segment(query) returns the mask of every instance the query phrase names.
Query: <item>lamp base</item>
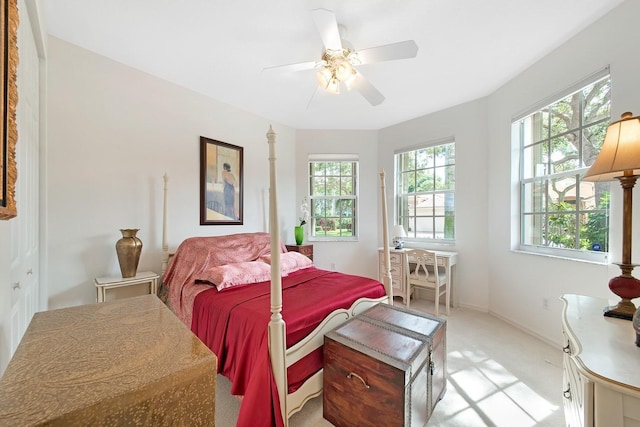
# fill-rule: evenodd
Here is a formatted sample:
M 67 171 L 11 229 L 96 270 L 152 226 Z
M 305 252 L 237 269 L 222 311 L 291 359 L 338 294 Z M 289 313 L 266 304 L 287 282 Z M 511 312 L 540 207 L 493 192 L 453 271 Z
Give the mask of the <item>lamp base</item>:
M 608 306 L 604 308 L 604 316 L 608 317 L 612 317 L 627 320 L 632 320 L 636 309 L 635 305 L 629 299 L 623 298 L 614 306 Z
M 626 264 L 619 264 L 623 271 L 622 275 L 612 278 L 609 282 L 609 289 L 621 299 L 616 306 L 605 307 L 604 315 L 608 317 L 613 317 L 628 320 L 632 320 L 634 314 L 636 310 L 635 306 L 631 301 L 631 299 L 640 297 L 640 280 L 634 277 L 630 273 L 634 265 Z

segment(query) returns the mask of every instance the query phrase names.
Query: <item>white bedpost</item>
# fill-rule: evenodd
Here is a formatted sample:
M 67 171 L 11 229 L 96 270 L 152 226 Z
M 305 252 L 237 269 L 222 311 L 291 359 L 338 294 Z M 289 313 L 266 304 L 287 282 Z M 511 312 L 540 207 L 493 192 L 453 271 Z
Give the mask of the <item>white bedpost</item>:
M 277 205 L 276 176 L 275 133 L 270 125 L 267 135 L 269 147 L 270 180 L 269 219 L 271 242 L 271 319 L 268 327 L 269 351 L 272 369 L 278 392 L 282 417 L 285 426 L 288 426 L 287 410 L 286 406 L 288 386 L 285 356 L 286 346 L 286 326 L 281 314 L 282 308 L 282 286 L 280 268 L 280 242 Z
M 168 181 L 168 177 L 166 173 L 163 175 L 164 185 L 163 210 L 163 217 L 162 240 L 162 261 L 161 265 L 162 277 L 168 266 L 169 253 L 167 239 L 167 199 Z
M 390 257 L 388 237 L 387 209 L 386 202 L 385 175 L 384 170 L 380 171 L 381 187 L 381 202 L 382 218 L 383 240 L 384 273 L 382 280 L 389 299 L 389 304 L 393 306 L 393 297 L 392 280 L 390 270 Z

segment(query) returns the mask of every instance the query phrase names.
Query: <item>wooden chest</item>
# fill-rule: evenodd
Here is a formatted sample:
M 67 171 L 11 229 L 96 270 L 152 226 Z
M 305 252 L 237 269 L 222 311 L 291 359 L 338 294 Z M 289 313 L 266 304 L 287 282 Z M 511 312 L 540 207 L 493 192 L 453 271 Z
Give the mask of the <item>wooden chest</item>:
M 323 416 L 336 426 L 425 426 L 436 404 L 444 395 L 446 384 L 446 320 L 387 304 L 378 304 L 357 316 L 325 335 L 324 351 L 323 406 Z

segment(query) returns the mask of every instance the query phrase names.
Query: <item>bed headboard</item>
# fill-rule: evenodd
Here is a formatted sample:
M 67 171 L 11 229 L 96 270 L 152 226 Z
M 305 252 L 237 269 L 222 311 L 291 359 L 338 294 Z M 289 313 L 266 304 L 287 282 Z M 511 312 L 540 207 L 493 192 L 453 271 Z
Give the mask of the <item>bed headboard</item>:
M 169 253 L 167 239 L 167 201 L 168 181 L 168 177 L 166 172 L 163 177 L 164 184 L 163 207 L 163 217 L 162 240 L 162 254 L 161 269 L 161 273 L 160 278 L 164 277 L 164 273 L 165 273 L 173 253 Z

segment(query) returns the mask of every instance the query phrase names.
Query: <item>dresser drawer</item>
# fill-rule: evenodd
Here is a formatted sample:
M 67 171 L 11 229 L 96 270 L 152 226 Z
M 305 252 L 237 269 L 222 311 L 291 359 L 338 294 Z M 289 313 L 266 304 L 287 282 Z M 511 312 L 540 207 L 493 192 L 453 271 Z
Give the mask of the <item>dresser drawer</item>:
M 390 267 L 390 272 L 392 276 L 394 276 L 401 277 L 403 273 L 404 269 L 403 270 L 402 266 L 395 264 L 391 264 Z
M 394 295 L 400 294 L 404 294 L 404 289 L 403 287 L 405 282 L 403 277 L 401 275 L 397 274 L 393 274 L 392 273 L 391 278 L 392 287 L 394 291 Z M 384 276 L 384 271 L 381 269 L 379 272 L 379 279 L 381 282 Z
M 404 266 L 402 262 L 402 254 L 392 253 L 390 256 L 390 260 L 389 271 L 392 277 L 394 283 L 394 287 L 402 288 L 402 283 L 404 283 Z M 380 278 L 384 277 L 384 260 L 382 254 L 380 254 L 379 265 L 379 276 Z
M 311 246 L 301 246 L 299 249 L 299 253 L 300 253 L 306 256 L 312 256 L 313 254 L 313 247 Z
M 390 253 L 389 259 L 390 263 L 390 269 L 402 269 L 403 267 L 403 261 L 402 254 L 400 253 Z M 384 256 L 383 252 L 379 252 L 379 264 L 381 267 L 384 266 Z
M 397 281 L 399 283 L 405 281 L 403 280 L 404 278 L 402 272 L 392 268 L 390 271 L 390 274 L 394 283 L 394 287 L 395 286 Z M 382 279 L 384 276 L 384 269 L 381 265 L 379 271 L 379 277 Z
M 401 277 L 403 276 L 403 271 L 405 270 L 394 264 L 390 265 L 390 273 L 392 276 Z M 380 271 L 380 276 L 384 276 L 384 265 L 380 263 L 379 273 Z
M 401 265 L 402 261 L 402 255 L 398 253 L 390 253 L 390 263 L 391 265 L 395 264 L 397 265 Z
M 446 262 L 443 258 L 437 257 L 436 258 L 437 265 L 442 266 L 446 266 Z M 432 264 L 433 262 L 433 257 L 428 257 L 427 256 L 426 261 L 428 264 Z M 414 259 L 414 257 L 410 255 L 409 258 L 409 263 L 415 262 Z
M 285 245 L 288 251 L 299 252 L 299 253 L 308 257 L 312 260 L 313 260 L 313 245 L 311 244 L 308 244 L 304 245 Z

